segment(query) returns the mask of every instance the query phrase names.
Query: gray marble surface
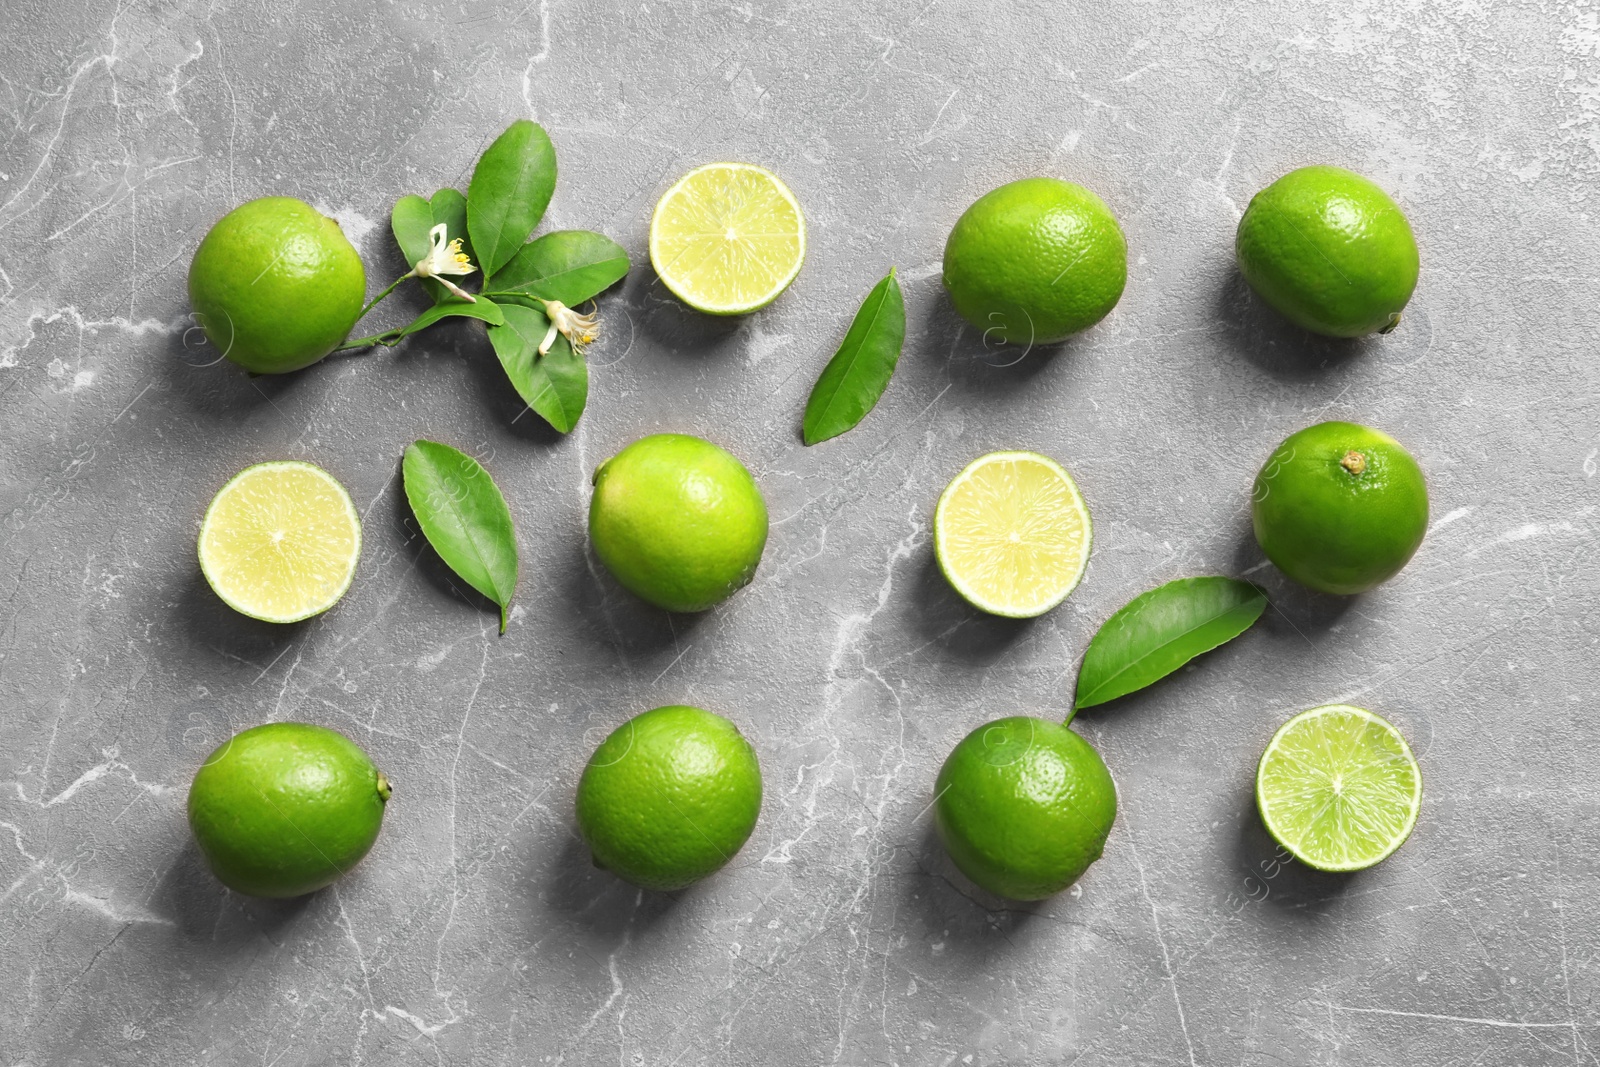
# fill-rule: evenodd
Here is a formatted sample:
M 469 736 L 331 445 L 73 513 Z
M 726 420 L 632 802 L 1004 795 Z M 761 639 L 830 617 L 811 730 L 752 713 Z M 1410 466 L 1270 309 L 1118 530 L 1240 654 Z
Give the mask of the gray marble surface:
M 1590 0 L 1280 4 L 607 4 L 593 0 L 264 4 L 24 1 L 7 5 L 0 43 L 0 923 L 0 1063 L 21 1064 L 1081 1064 L 1585 1064 L 1600 1056 L 1596 534 L 1600 11 Z M 626 244 L 636 269 L 605 301 L 588 414 L 566 439 L 524 416 L 476 326 L 442 327 L 400 350 L 253 381 L 187 341 L 186 264 L 205 228 L 237 202 L 267 193 L 302 196 L 343 221 L 379 285 L 402 270 L 385 223 L 395 197 L 460 182 L 488 138 L 522 115 L 548 126 L 562 167 L 547 226 L 599 228 Z M 1117 777 L 1123 805 L 1105 857 L 1068 893 L 1027 907 L 987 897 L 957 875 L 929 832 L 930 783 L 957 738 L 1002 713 L 1065 714 L 1078 658 L 1098 622 L 1135 593 L 1177 575 L 1251 574 L 1276 606 L 1253 632 L 1158 686 L 1079 720 Z M 339 727 L 368 749 L 397 785 L 381 840 L 337 888 L 289 904 L 226 893 L 197 860 L 182 813 L 193 768 L 231 730 L 291 717 Z M 670 701 L 703 704 L 739 721 L 758 746 L 768 786 L 760 826 L 732 868 L 682 894 L 643 894 L 591 868 L 573 829 L 572 792 L 589 749 L 623 718 Z M 596 463 L 646 431 L 707 433 L 747 461 L 770 501 L 773 534 L 755 585 L 705 617 L 668 617 L 623 593 L 586 551 L 587 478 Z M 1052 351 L 990 352 L 940 296 L 939 259 L 946 230 L 971 199 L 1001 182 L 1041 172 L 1085 182 L 1109 201 L 1131 245 L 1127 295 L 1103 325 Z M 1340 345 L 1291 330 L 1248 295 L 1231 264 L 1234 223 L 1251 193 L 1291 167 L 1322 160 L 1370 174 L 1401 200 L 1420 236 L 1423 281 L 1398 333 Z M 1372 423 L 1411 446 L 1431 480 L 1433 530 L 1399 579 L 1350 601 L 1302 594 L 1263 563 L 1247 528 L 1247 488 L 1264 455 L 1287 433 L 1328 416 Z M 1274 728 L 1297 709 L 1339 699 L 1374 707 L 1408 733 L 1428 781 L 1419 829 L 1392 860 L 1356 877 L 1322 877 L 1279 859 L 1252 809 L 1253 763 Z M 1098 522 L 1095 554 L 1081 589 L 1049 617 L 1021 624 L 976 615 L 953 596 L 932 564 L 928 529 L 937 492 L 973 456 L 1005 446 L 1046 451 L 1078 476 Z M 202 584 L 193 551 L 202 506 L 244 464 L 289 456 L 323 463 L 349 486 L 366 518 L 366 552 L 353 590 L 324 618 L 279 629 L 231 614 Z M 813 247 L 798 283 L 767 312 L 726 323 L 686 313 L 653 278 L 645 253 L 649 208 L 689 166 L 722 157 L 768 164 L 808 210 Z M 520 526 L 526 571 L 510 632 L 452 583 L 412 529 L 396 477 L 402 446 L 426 434 L 473 449 L 507 490 Z M 898 374 L 879 408 L 852 434 L 808 450 L 797 439 L 803 399 L 861 296 L 894 263 L 903 272 L 911 331 Z

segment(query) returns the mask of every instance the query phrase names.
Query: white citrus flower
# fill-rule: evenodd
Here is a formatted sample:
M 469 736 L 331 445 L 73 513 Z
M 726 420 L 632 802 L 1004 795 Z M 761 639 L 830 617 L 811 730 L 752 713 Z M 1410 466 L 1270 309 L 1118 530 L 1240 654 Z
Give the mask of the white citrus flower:
M 465 276 L 477 270 L 466 253 L 462 252 L 462 238 L 456 238 L 446 243 L 447 225 L 441 222 L 430 230 L 431 247 L 428 255 L 414 265 L 412 274 L 419 278 L 433 278 L 457 296 L 470 302 L 475 302 L 475 297 L 452 282 L 446 275 Z
M 575 354 L 582 355 L 585 347 L 599 338 L 599 323 L 598 312 L 590 314 L 580 314 L 556 300 L 542 300 L 550 321 L 550 326 L 538 349 L 540 355 L 546 355 L 553 344 L 558 333 L 566 337 L 569 341 Z

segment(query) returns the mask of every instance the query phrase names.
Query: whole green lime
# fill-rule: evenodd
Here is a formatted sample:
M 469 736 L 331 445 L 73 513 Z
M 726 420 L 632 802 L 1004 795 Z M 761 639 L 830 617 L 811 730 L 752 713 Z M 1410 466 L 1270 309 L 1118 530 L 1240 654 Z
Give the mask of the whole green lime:
M 690 435 L 655 434 L 634 442 L 597 468 L 589 514 L 589 532 L 596 554 L 622 585 L 645 600 L 670 611 L 699 612 L 716 605 L 752 580 L 769 534 L 767 509 L 754 479 L 736 457 L 708 441 Z
M 230 888 L 249 895 L 279 898 L 298 896 L 327 886 L 359 862 L 375 842 L 391 790 L 388 781 L 361 749 L 341 733 L 314 725 L 287 722 L 266 724 L 239 733 L 212 752 L 196 775 L 188 796 L 188 819 L 197 842 L 215 875 Z
M 204 237 L 191 263 L 188 277 L 189 297 L 208 339 L 231 361 L 255 373 L 282 373 L 307 367 L 329 354 L 346 338 L 359 316 L 365 298 L 366 278 L 361 260 L 337 223 L 296 198 L 268 197 L 247 202 L 225 215 Z
M 1019 344 L 1050 344 L 1090 327 L 1105 317 L 1117 303 L 1126 285 L 1126 241 L 1107 204 L 1085 187 L 1046 176 L 1013 181 L 982 196 L 958 219 L 945 244 L 942 281 L 959 313 L 988 337 Z
M 1311 426 L 1289 436 L 1278 446 L 1255 479 L 1251 512 L 1256 539 L 1270 560 L 1287 576 L 1313 589 L 1334 594 L 1358 594 L 1396 575 L 1414 555 L 1426 533 L 1430 508 L 1422 470 L 1408 451 L 1388 434 L 1349 422 L 1330 421 Z
M 1383 190 L 1363 176 L 1334 166 L 1309 166 L 1288 173 L 1255 195 L 1240 221 L 1236 237 L 1236 256 L 1242 275 L 1262 298 L 1291 321 L 1316 333 L 1339 337 L 1353 337 L 1395 329 L 1418 281 L 1419 256 L 1412 230 L 1403 212 Z
M 657 890 L 678 890 L 722 868 L 750 837 L 759 815 L 762 793 L 760 769 L 754 749 L 733 724 L 719 715 L 691 706 L 665 706 L 642 713 L 615 730 L 596 748 L 580 779 L 575 803 L 579 828 L 592 853 L 595 864 L 640 887 Z
M 990 722 L 967 735 L 948 756 L 937 777 L 934 810 L 937 831 L 958 868 L 977 885 L 999 895 L 1025 901 L 1044 898 L 1075 882 L 1101 854 L 1118 809 L 1114 782 L 1095 748 L 1062 724 L 1020 715 Z

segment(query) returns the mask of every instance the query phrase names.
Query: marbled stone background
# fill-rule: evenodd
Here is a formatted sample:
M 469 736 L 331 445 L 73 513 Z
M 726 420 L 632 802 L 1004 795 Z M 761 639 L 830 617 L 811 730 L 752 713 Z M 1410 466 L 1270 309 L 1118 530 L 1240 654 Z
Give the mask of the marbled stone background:
M 1350 3 L 626 3 L 575 0 L 234 3 L 9 0 L 0 52 L 0 1062 L 35 1067 L 76 1064 L 1139 1064 L 1586 1064 L 1600 1056 L 1596 513 L 1600 10 L 1592 0 L 1356 0 Z M 524 415 L 476 326 L 443 327 L 398 350 L 252 381 L 188 338 L 184 272 L 200 235 L 229 207 L 260 194 L 296 194 L 340 218 L 380 285 L 402 271 L 385 220 L 396 196 L 461 183 L 488 138 L 521 115 L 548 126 L 563 175 L 546 226 L 599 228 L 627 245 L 636 268 L 606 299 L 588 414 L 566 439 Z M 1161 580 L 1207 571 L 1252 575 L 1276 605 L 1257 629 L 1161 685 L 1080 720 L 1118 778 L 1123 807 L 1105 858 L 1059 899 L 1022 907 L 980 894 L 942 856 L 925 813 L 938 764 L 960 735 L 1015 711 L 1063 716 L 1082 647 L 1112 609 Z M 238 898 L 208 876 L 189 841 L 182 808 L 192 769 L 230 730 L 286 717 L 339 727 L 368 749 L 397 783 L 383 835 L 370 858 L 337 888 L 285 905 Z M 735 718 L 758 744 L 768 789 L 758 833 L 729 870 L 680 895 L 642 894 L 591 868 L 573 830 L 572 790 L 590 748 L 626 716 L 668 701 L 699 703 Z M 707 433 L 756 471 L 775 523 L 755 585 L 706 617 L 668 617 L 624 594 L 585 552 L 588 474 L 635 436 L 666 429 Z M 1288 328 L 1248 295 L 1231 264 L 1232 228 L 1252 193 L 1289 168 L 1320 160 L 1367 172 L 1401 200 L 1421 239 L 1424 279 L 1398 333 L 1365 343 L 1329 344 Z M 1051 352 L 988 351 L 940 297 L 941 242 L 959 211 L 993 185 L 1038 172 L 1088 183 L 1121 217 L 1132 250 L 1127 295 L 1103 325 Z M 1249 479 L 1281 436 L 1328 416 L 1373 423 L 1410 445 L 1430 476 L 1434 528 L 1402 577 L 1352 601 L 1301 594 L 1263 563 L 1246 524 Z M 1250 800 L 1255 757 L 1293 711 L 1339 698 L 1373 706 L 1409 734 L 1428 780 L 1418 832 L 1392 860 L 1361 876 L 1323 877 L 1278 860 Z M 931 561 L 929 525 L 937 492 L 973 456 L 1007 446 L 1049 452 L 1078 476 L 1098 522 L 1088 579 L 1064 607 L 1030 624 L 980 617 L 953 598 Z M 242 465 L 283 456 L 318 461 L 347 483 L 366 517 L 367 549 L 352 593 L 322 619 L 277 629 L 231 614 L 201 582 L 193 542 L 204 503 Z M 794 289 L 764 313 L 728 323 L 686 313 L 653 278 L 645 252 L 649 209 L 676 175 L 720 157 L 774 167 L 809 210 L 813 250 Z M 454 584 L 414 533 L 396 478 L 402 446 L 426 434 L 475 450 L 509 493 L 519 524 L 526 571 L 510 633 Z M 862 295 L 894 263 L 903 271 L 911 328 L 897 378 L 860 429 L 814 449 L 797 439 L 804 397 Z

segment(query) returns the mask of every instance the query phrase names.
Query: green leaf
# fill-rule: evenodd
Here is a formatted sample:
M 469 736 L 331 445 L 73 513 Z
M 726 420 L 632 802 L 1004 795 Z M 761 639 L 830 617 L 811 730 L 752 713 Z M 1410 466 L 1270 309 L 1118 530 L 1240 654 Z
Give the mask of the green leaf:
M 1095 635 L 1085 653 L 1077 683 L 1074 710 L 1103 703 L 1143 688 L 1176 670 L 1191 659 L 1240 635 L 1258 619 L 1268 603 L 1264 592 L 1250 583 L 1218 575 L 1175 580 L 1138 596 L 1111 616 Z
M 589 231 L 569 230 L 548 233 L 523 246 L 495 277 L 495 296 L 524 295 L 547 300 L 557 300 L 571 308 L 589 300 L 622 279 L 630 267 L 628 255 L 620 245 L 603 235 Z
M 581 357 L 574 353 L 566 338 L 558 334 L 549 352 L 541 357 L 537 350 L 549 328 L 549 319 L 540 311 L 517 304 L 503 306 L 505 325 L 489 328 L 489 338 L 509 378 L 527 405 L 560 432 L 567 433 L 574 428 L 586 404 L 588 385 L 587 367 Z
M 408 265 L 414 265 L 428 254 L 431 247 L 430 232 L 433 226 L 443 222 L 447 227 L 446 241 L 462 238 L 462 248 L 471 258 L 473 251 L 466 225 L 466 198 L 452 187 L 437 190 L 431 201 L 410 194 L 396 201 L 391 217 L 391 227 L 397 242 Z M 435 279 L 418 279 L 435 303 L 463 302 Z
M 859 309 L 842 344 L 822 372 L 808 399 L 803 420 L 803 440 L 808 446 L 833 438 L 853 428 L 873 409 L 889 382 L 902 351 L 905 331 L 905 308 L 894 268 L 873 288 Z
M 488 473 L 474 458 L 450 446 L 429 440 L 419 440 L 406 448 L 402 465 L 405 494 L 426 538 L 444 562 L 469 585 L 496 603 L 501 608 L 500 633 L 506 630 L 509 606 L 518 580 L 519 561 L 513 521 L 505 498 Z
M 526 119 L 516 121 L 488 147 L 479 159 L 470 182 L 467 197 L 467 226 L 485 283 L 516 254 L 543 216 L 556 185 L 557 169 L 553 145 L 542 127 Z
M 428 253 L 430 247 L 429 232 L 434 223 L 429 201 L 417 195 L 406 195 L 397 200 L 391 212 L 391 229 L 408 267 L 414 265 Z
M 503 309 L 493 302 L 480 296 L 475 302 L 452 301 L 435 305 L 425 310 L 393 338 L 394 342 L 419 331 L 447 317 L 467 317 L 481 320 L 493 326 L 502 325 L 505 321 Z

